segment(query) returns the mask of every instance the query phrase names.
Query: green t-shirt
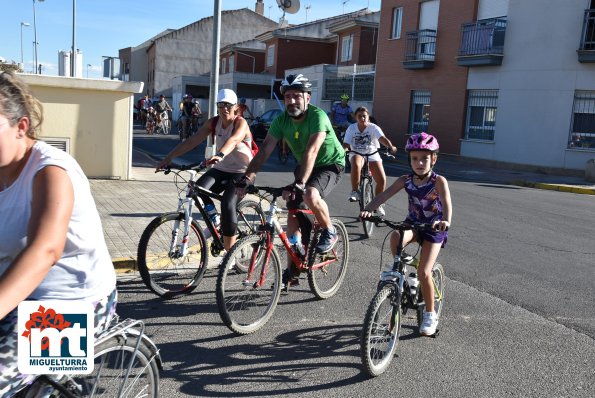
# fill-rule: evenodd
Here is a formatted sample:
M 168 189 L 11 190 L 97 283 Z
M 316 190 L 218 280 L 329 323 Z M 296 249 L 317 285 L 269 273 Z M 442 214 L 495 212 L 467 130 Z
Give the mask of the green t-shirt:
M 332 127 L 330 120 L 323 110 L 313 105 L 309 105 L 305 119 L 297 123 L 284 112 L 272 121 L 268 133 L 278 140 L 285 139 L 290 149 L 300 164 L 308 142 L 311 135 L 321 132 L 326 132 L 326 137 L 320 148 L 315 162 L 314 167 L 336 164 L 343 166 L 345 165 L 345 153 Z

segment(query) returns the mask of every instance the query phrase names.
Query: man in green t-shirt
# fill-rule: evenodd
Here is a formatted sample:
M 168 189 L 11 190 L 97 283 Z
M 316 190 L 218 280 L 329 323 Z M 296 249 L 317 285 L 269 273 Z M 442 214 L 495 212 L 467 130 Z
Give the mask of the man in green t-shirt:
M 273 121 L 258 153 L 248 167 L 245 177 L 238 186 L 241 194 L 245 194 L 245 186 L 253 183 L 257 172 L 275 148 L 278 140 L 284 139 L 297 160 L 299 164 L 294 172 L 293 192 L 288 191 L 284 195 L 289 210 L 296 209 L 304 203 L 313 211 L 323 230 L 316 249 L 320 253 L 325 253 L 331 250 L 338 239 L 337 234 L 332 225 L 327 204 L 324 199 L 339 182 L 345 166 L 345 152 L 338 140 L 326 113 L 315 105 L 310 105 L 311 94 L 311 83 L 302 74 L 288 76 L 281 84 L 281 93 L 283 94 L 286 110 Z M 298 231 L 299 226 L 295 217 L 289 217 L 287 230 L 289 237 Z

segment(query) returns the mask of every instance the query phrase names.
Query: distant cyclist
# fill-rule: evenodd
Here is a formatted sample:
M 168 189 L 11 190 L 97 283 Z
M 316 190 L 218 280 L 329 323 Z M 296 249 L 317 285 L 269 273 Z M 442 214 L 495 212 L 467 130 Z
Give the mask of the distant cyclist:
M 160 123 L 162 119 L 168 119 L 168 113 L 166 112 L 172 111 L 172 109 L 168 102 L 166 100 L 164 95 L 160 95 L 159 97 L 159 101 L 158 102 L 154 104 L 154 106 L 157 112 L 157 122 Z
M 340 98 L 340 102 L 333 104 L 331 111 L 331 120 L 334 125 L 343 129 L 345 129 L 350 125 L 352 120 L 354 120 L 354 116 L 353 111 L 351 107 L 348 103 L 350 98 L 347 94 L 343 94 Z
M 369 113 L 367 107 L 359 107 L 355 112 L 357 123 L 352 124 L 347 128 L 344 139 L 343 146 L 347 149 L 351 149 L 361 154 L 371 154 L 376 152 L 374 155 L 368 157 L 370 171 L 376 183 L 375 194 L 377 195 L 385 190 L 386 182 L 386 177 L 380 155 L 377 151 L 381 143 L 390 149 L 391 152 L 396 153 L 397 149 L 392 143 L 384 134 L 381 128 L 369 120 Z M 364 157 L 355 153 L 349 153 L 349 159 L 351 166 L 351 177 L 352 191 L 349 197 L 350 201 L 355 202 L 359 200 L 359 194 L 358 189 L 360 182 L 360 178 L 361 170 L 364 164 Z M 385 216 L 385 211 L 381 204 L 377 210 L 378 215 Z
M 239 104 L 238 107 L 238 112 L 239 116 L 246 118 L 246 111 L 248 114 L 250 119 L 254 119 L 254 117 L 250 110 L 249 106 L 246 103 L 246 98 L 240 98 Z
M 343 173 L 345 161 L 345 153 L 333 130 L 331 123 L 324 111 L 310 103 L 311 97 L 311 84 L 307 78 L 300 74 L 287 76 L 282 82 L 281 89 L 286 107 L 285 111 L 273 120 L 260 150 L 248 167 L 245 177 L 238 186 L 241 195 L 245 194 L 246 184 L 253 184 L 256 174 L 275 148 L 279 140 L 284 139 L 299 164 L 294 172 L 294 181 L 284 194 L 288 209 L 302 208 L 304 203 L 312 210 L 323 229 L 316 250 L 320 253 L 325 253 L 331 250 L 339 238 L 332 225 L 327 204 L 324 199 L 338 183 Z M 300 226 L 294 217 L 288 217 L 288 236 L 295 234 Z

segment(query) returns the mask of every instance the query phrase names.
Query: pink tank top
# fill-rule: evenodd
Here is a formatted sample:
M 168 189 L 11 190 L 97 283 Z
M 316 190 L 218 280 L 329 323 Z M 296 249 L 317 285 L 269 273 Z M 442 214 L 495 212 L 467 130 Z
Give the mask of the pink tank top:
M 231 153 L 225 156 L 223 160 L 215 165 L 213 168 L 226 172 L 235 173 L 244 173 L 253 157 L 250 148 L 251 143 L 249 138 L 245 138 L 243 142 L 239 142 Z M 233 133 L 234 125 L 237 119 L 237 116 L 233 122 L 229 124 L 226 128 L 223 128 L 223 122 L 222 118 L 219 118 L 215 127 L 216 145 L 218 152 L 221 149 Z

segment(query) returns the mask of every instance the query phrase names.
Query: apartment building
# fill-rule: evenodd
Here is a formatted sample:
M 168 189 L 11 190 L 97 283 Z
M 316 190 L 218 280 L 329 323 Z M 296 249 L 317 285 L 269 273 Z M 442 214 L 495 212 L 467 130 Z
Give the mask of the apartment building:
M 401 146 L 409 134 L 421 131 L 431 132 L 439 138 L 442 152 L 501 162 L 539 167 L 577 170 L 584 169 L 587 160 L 595 156 L 595 13 L 593 0 L 463 0 L 459 1 L 435 0 L 421 1 L 387 0 L 382 3 L 374 100 L 375 116 L 386 132 Z

